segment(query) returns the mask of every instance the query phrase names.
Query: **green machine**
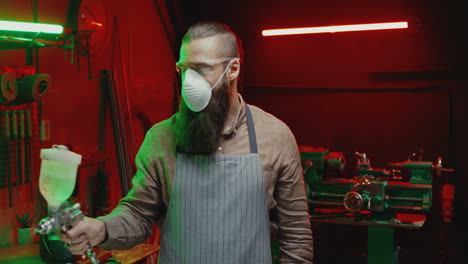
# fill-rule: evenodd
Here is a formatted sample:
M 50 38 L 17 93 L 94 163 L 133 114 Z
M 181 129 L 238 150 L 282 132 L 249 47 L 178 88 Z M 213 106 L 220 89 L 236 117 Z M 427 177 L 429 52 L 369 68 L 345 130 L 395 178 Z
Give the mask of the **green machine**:
M 343 178 L 343 169 L 345 165 L 345 159 L 342 152 L 332 152 L 323 148 L 300 147 L 300 150 L 307 190 L 307 194 L 312 224 L 321 223 L 368 226 L 368 264 L 394 264 L 398 263 L 394 242 L 394 228 L 415 229 L 422 227 L 431 208 L 432 196 L 432 178 L 441 175 L 442 171 L 453 171 L 442 167 L 442 162 L 440 156 L 436 162 L 416 161 L 409 159 L 403 162 L 389 163 L 389 169 L 376 169 L 371 167 L 370 160 L 365 153 L 355 153 L 357 157 L 357 165 L 353 178 Z

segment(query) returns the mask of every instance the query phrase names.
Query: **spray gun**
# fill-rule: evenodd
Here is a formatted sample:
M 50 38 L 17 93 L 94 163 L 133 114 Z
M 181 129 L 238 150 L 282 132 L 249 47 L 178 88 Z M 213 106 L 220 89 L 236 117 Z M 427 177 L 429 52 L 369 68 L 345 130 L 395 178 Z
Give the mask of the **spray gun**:
M 67 231 L 79 222 L 85 218 L 81 210 L 81 206 L 78 202 L 70 206 L 66 201 L 72 194 L 75 184 L 78 166 L 81 162 L 81 155 L 75 153 L 68 150 L 67 146 L 53 145 L 52 149 L 41 149 L 41 157 L 42 161 L 41 166 L 39 182 L 39 187 L 41 193 L 48 203 L 49 209 L 49 216 L 41 220 L 35 230 L 35 234 L 47 235 L 59 229 L 63 232 Z M 93 264 L 98 264 L 99 260 L 89 243 L 86 254 Z M 85 254 L 81 257 L 85 258 Z
M 43 235 L 47 235 L 53 232 L 58 229 L 64 233 L 65 233 L 72 227 L 85 218 L 81 210 L 81 206 L 78 202 L 70 206 L 65 202 L 59 210 L 50 212 L 48 217 L 41 220 L 38 225 L 34 230 L 36 234 Z M 98 264 L 99 261 L 95 253 L 92 249 L 91 245 L 89 245 L 86 254 L 82 256 L 83 260 L 87 255 L 92 264 Z

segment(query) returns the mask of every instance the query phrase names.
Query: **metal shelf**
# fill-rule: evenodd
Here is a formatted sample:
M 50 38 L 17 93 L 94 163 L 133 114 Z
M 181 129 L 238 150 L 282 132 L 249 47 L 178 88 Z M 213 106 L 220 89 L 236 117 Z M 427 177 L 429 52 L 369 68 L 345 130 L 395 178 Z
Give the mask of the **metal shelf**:
M 0 50 L 4 50 L 25 49 L 31 48 L 54 47 L 58 47 L 64 49 L 74 49 L 74 37 L 70 35 L 71 36 L 65 36 L 55 40 L 50 41 L 50 40 L 37 39 L 18 37 L 14 36 L 0 35 Z

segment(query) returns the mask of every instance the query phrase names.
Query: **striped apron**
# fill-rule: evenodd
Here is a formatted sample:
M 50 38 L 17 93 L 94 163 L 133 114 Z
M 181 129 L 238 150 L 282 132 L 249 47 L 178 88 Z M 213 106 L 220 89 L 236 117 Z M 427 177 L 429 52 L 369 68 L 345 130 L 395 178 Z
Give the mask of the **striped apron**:
M 177 152 L 176 168 L 166 217 L 161 229 L 161 245 L 159 257 L 159 264 L 271 264 L 270 233 L 270 228 L 262 166 L 257 149 L 256 137 L 252 115 L 247 105 L 246 110 L 249 139 L 251 153 L 243 155 L 188 155 Z

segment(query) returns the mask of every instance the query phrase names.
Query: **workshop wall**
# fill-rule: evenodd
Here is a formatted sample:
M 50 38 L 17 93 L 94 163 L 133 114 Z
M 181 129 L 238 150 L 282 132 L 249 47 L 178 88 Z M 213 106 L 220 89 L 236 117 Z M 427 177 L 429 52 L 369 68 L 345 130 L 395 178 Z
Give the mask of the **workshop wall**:
M 243 94 L 247 102 L 261 107 L 282 119 L 293 131 L 299 144 L 345 152 L 350 167 L 355 166 L 353 151 L 368 152 L 374 167 L 382 167 L 388 162 L 402 160 L 422 146 L 425 150 L 424 157 L 432 161 L 440 153 L 448 166 L 456 170 L 455 177 L 449 180 L 456 185 L 455 226 L 429 222 L 423 230 L 396 234 L 407 260 L 403 263 L 439 261 L 439 257 L 456 254 L 452 252 L 441 254 L 437 249 L 454 250 L 459 241 L 455 234 L 462 234 L 467 208 L 468 164 L 465 160 L 468 145 L 466 120 L 467 110 L 466 77 L 459 73 L 466 72 L 467 46 L 460 32 L 466 32 L 466 21 L 462 20 L 467 5 L 439 0 L 384 0 L 380 1 L 360 0 L 289 1 L 257 0 L 253 1 L 181 0 L 182 16 L 173 19 L 186 26 L 200 20 L 217 20 L 227 24 L 244 40 L 245 62 L 242 71 L 244 82 Z M 153 124 L 169 117 L 173 113 L 174 50 L 179 48 L 164 20 L 169 16 L 163 5 L 172 1 L 135 0 L 130 2 L 103 0 L 115 21 L 111 44 L 102 54 L 91 57 L 92 80 L 88 79 L 87 58 L 81 57 L 80 66 L 71 64 L 60 49 L 48 48 L 40 50 L 38 71 L 52 75 L 54 84 L 43 99 L 43 118 L 51 123 L 51 138 L 40 147 L 49 147 L 53 144 L 66 144 L 72 146 L 74 151 L 83 155 L 86 163 L 106 160 L 104 168 L 108 186 L 96 184 L 97 166 L 91 165 L 80 170 L 77 194 L 87 207 L 97 209 L 95 192 L 108 193 L 108 205 L 99 204 L 101 213 L 115 206 L 121 195 L 112 126 L 108 108 L 105 126 L 105 151 L 98 150 L 100 105 L 99 74 L 102 69 L 114 70 L 126 95 L 120 98 L 130 106 L 130 127 L 133 137 L 130 148 L 133 155 L 142 141 L 147 121 Z M 260 30 L 275 28 L 391 21 L 408 19 L 411 29 L 403 30 L 328 34 L 263 38 Z M 43 203 L 31 185 L 25 185 L 14 191 L 12 208 L 8 208 L 8 194 L 5 188 L 0 189 L 0 242 L 0 248 L 13 243 L 14 214 L 40 210 Z M 337 228 L 323 232 L 316 242 L 324 256 L 342 253 L 342 257 L 362 260 L 359 250 L 365 245 L 363 230 Z M 68 1 L 38 0 L 38 22 L 66 24 Z M 0 19 L 32 21 L 31 0 L 1 0 L 0 5 Z M 0 66 L 22 66 L 25 61 L 25 52 L 21 50 L 0 51 Z M 362 242 L 353 244 L 343 239 L 343 234 Z M 414 237 L 422 238 L 423 244 L 411 242 Z M 344 247 L 350 247 L 354 252 L 343 252 Z
M 109 106 L 107 106 L 104 130 L 104 149 L 99 149 L 99 117 L 102 110 L 99 73 L 103 70 L 111 70 L 115 72 L 118 85 L 123 92 L 121 100 L 124 105 L 124 109 L 130 113 L 130 126 L 133 138 L 129 145 L 132 163 L 148 126 L 171 116 L 173 112 L 174 56 L 161 15 L 167 18 L 167 11 L 163 1 L 141 0 L 132 1 L 130 8 L 127 1 L 102 0 L 113 22 L 110 44 L 102 53 L 90 57 L 91 69 L 89 73 L 87 57 L 80 56 L 79 63 L 70 64 L 70 51 L 65 59 L 63 49 L 50 47 L 40 49 L 39 54 L 38 72 L 49 74 L 53 80 L 52 88 L 43 96 L 42 105 L 43 109 L 42 114 L 44 120 L 49 120 L 51 127 L 50 140 L 41 143 L 41 148 L 49 148 L 53 144 L 61 144 L 71 146 L 73 151 L 83 155 L 83 166 L 79 171 L 75 195 L 85 207 L 85 211 L 90 215 L 106 213 L 116 205 L 121 196 L 121 189 Z M 0 214 L 4 217 L 0 218 L 0 247 L 4 247 L 15 243 L 16 214 L 26 212 L 38 215 L 44 212 L 44 203 L 37 191 L 37 182 L 33 185 L 25 184 L 14 190 L 11 209 L 9 205 L 7 188 L 0 189 Z M 37 4 L 39 22 L 66 25 L 69 1 L 39 0 Z M 0 2 L 0 19 L 20 21 L 33 21 L 33 12 L 30 0 L 5 0 Z M 25 51 L 21 50 L 0 51 L 0 66 L 25 66 Z M 97 163 L 103 164 L 103 171 L 98 171 Z M 88 74 L 92 74 L 92 80 L 88 79 Z M 160 4 L 157 9 L 155 3 Z M 39 175 L 35 175 L 36 182 Z M 39 156 L 32 157 L 38 160 Z

